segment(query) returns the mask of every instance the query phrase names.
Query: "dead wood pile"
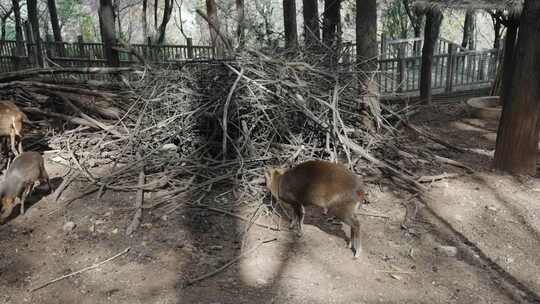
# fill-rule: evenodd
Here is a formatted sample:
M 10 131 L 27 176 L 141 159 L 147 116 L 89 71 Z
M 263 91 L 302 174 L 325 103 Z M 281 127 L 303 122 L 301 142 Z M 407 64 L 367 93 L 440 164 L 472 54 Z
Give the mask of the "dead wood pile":
M 60 86 L 40 82 L 20 81 L 3 84 L 16 90 L 19 104 L 32 119 L 53 118 L 79 127 L 68 132 L 51 134 L 49 145 L 58 151 L 57 160 L 72 168 L 78 177 L 87 181 L 89 186 L 83 193 L 108 190 L 125 191 L 143 190 L 157 192 L 142 208 L 161 208 L 166 214 L 183 205 L 197 202 L 213 188 L 224 188 L 233 193 L 238 203 L 261 202 L 266 192 L 262 190 L 263 169 L 270 165 L 286 166 L 310 158 L 339 159 L 363 176 L 387 174 L 407 187 L 421 187 L 412 173 L 399 164 L 393 165 L 387 160 L 405 155 L 396 145 L 394 124 L 400 124 L 397 111 L 387 107 L 383 110 L 367 113 L 373 120 L 382 121 L 379 130 L 366 129 L 360 122 L 357 78 L 349 67 L 323 67 L 310 57 L 284 58 L 251 52 L 232 62 L 188 64 L 179 70 L 157 69 L 140 72 L 128 87 L 114 93 L 88 88 Z

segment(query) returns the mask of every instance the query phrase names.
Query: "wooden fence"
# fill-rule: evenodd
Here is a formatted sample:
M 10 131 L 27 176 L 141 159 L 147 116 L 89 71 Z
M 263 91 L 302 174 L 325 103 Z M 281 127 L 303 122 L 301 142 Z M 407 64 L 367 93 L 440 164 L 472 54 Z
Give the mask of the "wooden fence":
M 445 39 L 439 39 L 435 48 L 432 71 L 432 88 L 436 91 L 448 93 L 458 90 L 466 90 L 489 85 L 496 77 L 497 66 L 501 59 L 501 50 L 493 49 L 478 51 L 470 51 Z M 378 61 L 378 72 L 379 90 L 382 95 L 387 95 L 419 92 L 420 80 L 422 39 L 418 38 L 387 41 L 381 41 L 380 46 L 380 57 Z M 344 43 L 341 57 L 343 63 L 355 62 L 356 54 L 356 48 L 354 43 Z
M 486 85 L 494 80 L 498 64 L 500 60 L 500 51 L 495 49 L 479 51 L 469 51 L 456 44 L 444 39 L 439 39 L 436 45 L 432 73 L 432 89 L 449 93 L 454 90 L 469 89 L 481 85 Z M 380 43 L 380 57 L 378 61 L 380 93 L 384 95 L 401 94 L 419 91 L 422 39 L 418 38 L 387 41 L 383 39 Z M 53 66 L 74 67 L 97 67 L 106 66 L 102 43 L 86 43 L 80 37 L 78 42 L 74 43 L 46 41 L 42 43 L 42 55 L 47 65 Z M 188 43 L 184 45 L 153 45 L 150 41 L 146 44 L 134 44 L 129 46 L 149 63 L 172 64 L 188 60 L 211 59 L 220 59 L 214 49 L 210 46 L 193 45 L 188 38 Z M 17 41 L 0 41 L 0 72 L 6 72 L 28 68 L 35 67 L 37 61 L 35 44 L 22 42 L 17 53 Z M 342 64 L 349 66 L 356 61 L 356 47 L 354 43 L 343 43 L 340 51 Z M 138 61 L 132 54 L 120 52 L 120 66 L 130 66 Z

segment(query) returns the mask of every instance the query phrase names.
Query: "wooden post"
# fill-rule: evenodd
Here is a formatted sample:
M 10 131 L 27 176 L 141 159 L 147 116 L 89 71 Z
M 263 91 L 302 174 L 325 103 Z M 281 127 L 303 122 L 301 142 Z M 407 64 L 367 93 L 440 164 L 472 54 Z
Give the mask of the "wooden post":
M 54 52 L 54 48 L 55 42 L 54 44 L 54 39 L 51 34 L 46 34 L 45 38 L 46 40 L 45 46 L 47 57 L 50 59 L 54 57 L 55 56 Z
M 154 58 L 153 54 L 152 45 L 152 39 L 149 35 L 147 38 L 147 58 L 149 62 L 152 62 Z
M 11 48 L 12 61 L 14 70 L 17 70 L 21 69 L 20 64 L 20 60 L 19 54 L 17 48 L 18 47 L 13 47 L 15 48 Z
M 426 104 L 430 104 L 432 100 L 432 75 L 433 57 L 439 34 L 440 26 L 443 17 L 441 10 L 435 6 L 430 8 L 426 15 L 426 22 L 424 36 L 424 43 L 422 51 L 422 63 L 420 77 L 420 100 Z
M 83 36 L 82 35 L 78 35 L 77 37 L 77 41 L 79 53 L 79 57 L 81 58 L 85 58 L 87 57 L 85 53 L 84 44 Z
M 383 33 L 381 34 L 380 51 L 380 58 L 382 59 L 386 59 L 387 43 L 386 36 L 387 35 Z
M 457 50 L 457 49 L 456 45 L 452 43 L 448 45 L 447 65 L 446 76 L 446 81 L 445 92 L 449 93 L 452 92 L 453 86 L 453 82 L 455 66 L 455 54 Z
M 25 20 L 24 25 L 26 40 L 26 44 L 28 57 L 29 65 L 33 65 L 36 61 L 36 56 L 33 36 L 30 24 L 27 20 L 26 22 Z
M 187 48 L 187 55 L 188 59 L 192 59 L 193 57 L 193 45 L 192 38 L 186 38 Z
M 398 83 L 397 92 L 401 92 L 406 91 L 406 84 L 405 82 L 407 78 L 406 71 L 407 73 L 406 66 L 406 60 L 405 62 L 406 54 L 406 46 L 407 45 L 403 44 L 399 46 L 398 55 Z

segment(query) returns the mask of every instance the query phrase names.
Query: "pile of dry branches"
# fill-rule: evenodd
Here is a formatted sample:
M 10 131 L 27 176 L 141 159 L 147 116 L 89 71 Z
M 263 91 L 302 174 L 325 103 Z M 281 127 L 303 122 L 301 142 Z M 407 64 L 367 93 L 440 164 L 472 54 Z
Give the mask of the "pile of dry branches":
M 79 125 L 76 129 L 53 136 L 49 143 L 74 170 L 74 174 L 90 182 L 86 193 L 110 189 L 120 191 L 160 191 L 151 202 L 147 202 L 144 207 L 138 201 L 137 208 L 167 207 L 165 212 L 169 212 L 186 203 L 192 203 L 213 188 L 226 186 L 240 202 L 259 202 L 267 191 L 261 191 L 263 169 L 270 165 L 288 166 L 296 162 L 312 158 L 338 159 L 363 175 L 384 172 L 389 173 L 410 186 L 418 185 L 411 175 L 385 162 L 395 131 L 391 123 L 396 123 L 398 114 L 390 109 L 366 113 L 372 120 L 382 122 L 378 131 L 362 126 L 359 112 L 358 79 L 348 66 L 329 66 L 324 58 L 298 56 L 285 58 L 250 51 L 229 62 L 186 64 L 180 69 L 153 69 L 138 73 L 129 84 L 129 88 L 113 93 L 78 88 L 71 91 L 62 87 L 20 81 L 16 86 L 21 97 L 49 105 L 45 110 L 25 108 L 26 112 L 60 118 L 70 123 Z M 191 200 L 178 200 L 187 194 L 191 195 Z M 94 102 L 82 102 L 91 96 Z

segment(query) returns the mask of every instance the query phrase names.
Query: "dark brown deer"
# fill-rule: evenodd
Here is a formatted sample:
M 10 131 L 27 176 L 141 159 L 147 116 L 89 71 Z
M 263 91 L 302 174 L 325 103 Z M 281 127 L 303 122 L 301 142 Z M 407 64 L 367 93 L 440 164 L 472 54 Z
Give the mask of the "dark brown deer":
M 361 179 L 340 164 L 317 160 L 311 160 L 300 164 L 290 169 L 269 169 L 265 172 L 266 186 L 275 198 L 292 206 L 294 210 L 294 216 L 291 222 L 291 228 L 297 225 L 297 233 L 301 236 L 305 210 L 304 206 L 315 205 L 329 211 L 351 227 L 350 247 L 353 251 L 354 257 L 358 257 L 361 251 L 360 236 L 360 223 L 355 212 L 365 196 Z
M 25 213 L 24 204 L 27 196 L 32 192 L 35 182 L 38 181 L 41 183 L 47 183 L 50 192 L 52 189 L 49 181 L 49 177 L 45 169 L 43 157 L 37 152 L 24 152 L 15 158 L 13 162 L 6 172 L 4 180 L 0 186 L 0 197 L 1 207 L 0 222 L 3 222 L 11 213 L 17 198 L 20 198 L 21 208 L 21 214 Z

